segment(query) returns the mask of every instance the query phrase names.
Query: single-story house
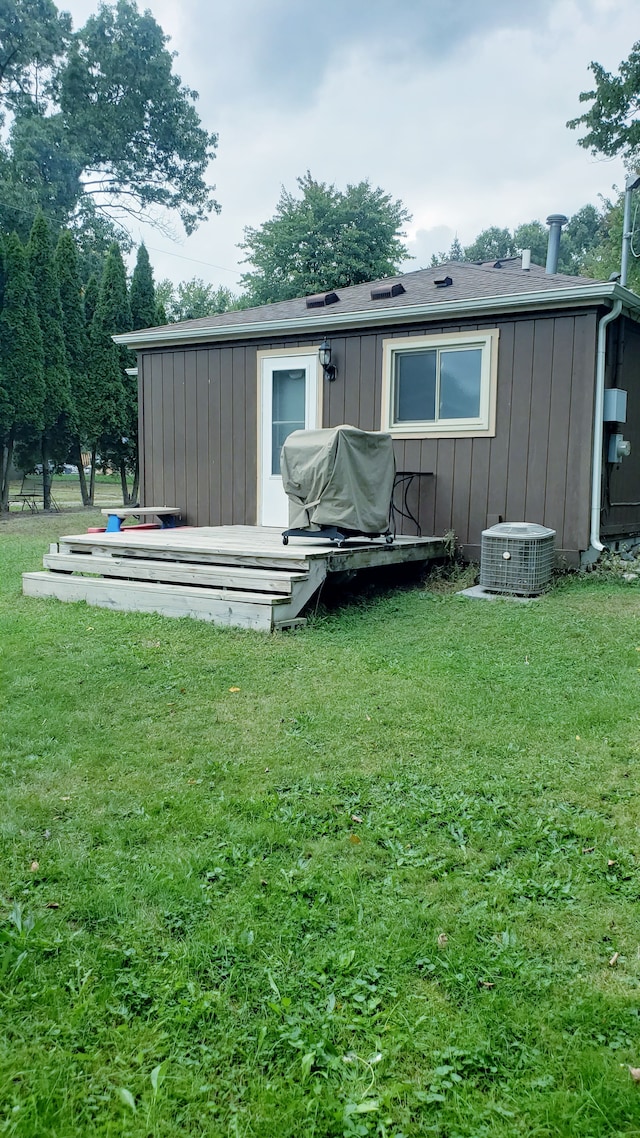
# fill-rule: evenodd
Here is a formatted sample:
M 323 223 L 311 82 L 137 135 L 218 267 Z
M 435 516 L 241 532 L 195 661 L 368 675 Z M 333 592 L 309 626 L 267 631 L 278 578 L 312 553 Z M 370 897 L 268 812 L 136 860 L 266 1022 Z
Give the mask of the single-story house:
M 245 524 L 286 527 L 288 510 L 279 475 L 280 447 L 291 429 L 344 424 L 393 434 L 397 469 L 424 475 L 412 481 L 409 503 L 425 534 L 441 535 L 452 530 L 467 556 L 478 558 L 482 530 L 501 520 L 537 522 L 556 530 L 556 550 L 570 565 L 594 555 L 605 543 L 640 534 L 640 297 L 618 284 L 553 273 L 516 258 L 481 264 L 453 263 L 308 297 L 122 335 L 115 338 L 138 353 L 141 502 L 179 506 L 189 525 Z

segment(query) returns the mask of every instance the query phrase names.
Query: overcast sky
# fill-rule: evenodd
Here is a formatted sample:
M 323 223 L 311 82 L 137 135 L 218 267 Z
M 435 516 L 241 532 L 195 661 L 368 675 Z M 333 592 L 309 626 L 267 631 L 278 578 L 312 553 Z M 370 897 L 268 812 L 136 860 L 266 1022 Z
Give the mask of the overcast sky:
M 273 215 L 282 185 L 294 192 L 297 178 L 308 169 L 315 178 L 341 187 L 367 179 L 404 203 L 414 217 L 406 232 L 414 269 L 428 263 L 431 253 L 448 248 L 456 233 L 464 246 L 488 225 L 511 226 L 556 212 L 570 213 L 624 182 L 623 163 L 592 158 L 577 143 L 577 133 L 566 130 L 565 122 L 581 112 L 577 95 L 593 85 L 588 66 L 592 59 L 615 71 L 640 35 L 639 0 L 403 0 L 401 5 L 384 0 L 187 0 L 148 0 L 147 4 L 178 54 L 174 67 L 186 85 L 199 91 L 198 112 L 205 127 L 220 136 L 211 175 L 222 210 L 187 240 L 175 221 L 175 240 L 140 226 L 132 235 L 147 242 L 156 278 L 188 279 L 194 276 L 237 289 L 244 225 L 258 225 Z M 59 0 L 59 7 L 71 11 L 76 28 L 97 8 L 97 0 Z

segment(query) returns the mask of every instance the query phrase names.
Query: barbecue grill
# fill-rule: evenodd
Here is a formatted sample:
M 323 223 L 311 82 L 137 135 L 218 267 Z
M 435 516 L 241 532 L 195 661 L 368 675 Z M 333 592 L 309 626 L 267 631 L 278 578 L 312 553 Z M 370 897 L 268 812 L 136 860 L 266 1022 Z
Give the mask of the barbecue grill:
M 377 432 L 367 432 L 348 425 L 342 425 L 335 428 L 293 431 L 285 440 L 281 454 L 281 469 L 284 489 L 289 499 L 289 527 L 283 534 L 283 543 L 287 544 L 290 537 L 318 538 L 336 541 L 341 545 L 350 538 L 361 537 L 374 538 L 384 536 L 388 543 L 394 541 L 390 526 L 390 517 L 395 471 L 395 462 L 391 435 Z

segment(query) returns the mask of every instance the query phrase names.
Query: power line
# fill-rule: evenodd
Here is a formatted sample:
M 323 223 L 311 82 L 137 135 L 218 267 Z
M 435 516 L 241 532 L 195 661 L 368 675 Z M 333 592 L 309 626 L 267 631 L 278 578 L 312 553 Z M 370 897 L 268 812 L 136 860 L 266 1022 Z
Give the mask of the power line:
M 222 271 L 233 273 L 238 276 L 242 275 L 239 271 L 215 264 L 202 261 L 182 254 L 178 254 L 153 247 L 144 242 L 147 248 L 166 256 L 169 256 L 185 260 Z
M 240 271 L 204 261 L 181 254 L 177 254 L 169 251 L 150 246 L 143 239 L 142 243 L 149 249 L 162 255 L 184 260 L 199 264 L 209 268 L 231 273 L 237 276 L 241 276 Z M 0 206 L 13 211 L 18 212 L 35 219 L 38 208 L 32 209 L 26 209 L 5 200 L 0 202 Z M 59 220 L 52 215 L 42 211 L 44 216 L 49 220 L 58 225 L 60 224 Z

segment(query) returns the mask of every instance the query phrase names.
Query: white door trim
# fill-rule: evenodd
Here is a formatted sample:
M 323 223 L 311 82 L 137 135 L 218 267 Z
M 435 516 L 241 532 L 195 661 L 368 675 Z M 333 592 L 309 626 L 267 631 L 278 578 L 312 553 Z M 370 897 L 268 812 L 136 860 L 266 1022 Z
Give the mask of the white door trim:
M 305 345 L 297 348 L 283 348 L 257 351 L 257 524 L 263 526 L 265 478 L 264 467 L 266 453 L 270 453 L 270 446 L 265 437 L 266 424 L 264 414 L 265 406 L 264 391 L 266 378 L 271 376 L 275 364 L 280 360 L 292 367 L 293 359 L 303 361 L 299 364 L 307 369 L 306 397 L 306 429 L 313 429 L 322 425 L 322 370 L 318 357 L 318 345 Z M 285 516 L 282 522 L 284 528 L 289 522 Z M 269 439 L 271 429 L 269 423 Z

